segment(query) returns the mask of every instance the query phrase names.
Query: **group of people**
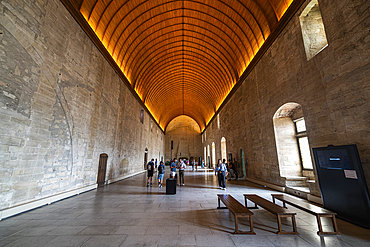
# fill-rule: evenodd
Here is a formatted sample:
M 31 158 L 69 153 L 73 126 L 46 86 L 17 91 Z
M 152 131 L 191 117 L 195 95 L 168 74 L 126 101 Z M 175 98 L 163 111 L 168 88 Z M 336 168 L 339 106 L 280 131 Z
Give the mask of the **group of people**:
M 147 175 L 148 173 L 147 182 L 147 187 L 151 186 L 152 188 L 152 179 L 155 172 L 156 174 L 158 169 L 158 187 L 162 188 L 163 179 L 165 172 L 165 167 L 163 161 L 159 161 L 161 162 L 157 168 L 157 159 L 150 159 L 152 160 L 148 162 L 147 167 Z M 179 172 L 179 185 L 185 186 L 184 177 L 184 172 L 186 168 L 187 165 L 189 165 L 189 161 L 181 159 L 177 160 L 177 158 L 174 158 L 170 163 L 170 168 L 171 172 L 170 177 L 175 179 L 176 175 L 176 170 L 180 171 Z M 195 161 L 193 159 L 190 163 L 192 167 L 193 172 L 194 170 Z
M 150 159 L 152 160 L 148 162 L 147 167 L 147 172 L 148 176 L 147 181 L 147 187 L 149 187 L 149 181 L 152 188 L 152 182 L 153 174 L 158 172 L 158 187 L 160 188 L 162 187 L 163 179 L 165 171 L 165 167 L 163 161 L 160 161 L 160 163 L 158 167 L 157 164 L 157 159 Z
M 226 159 L 223 159 L 221 163 L 221 159 L 219 159 L 215 168 L 215 176 L 219 177 L 218 178 L 219 185 L 220 189 L 226 190 L 226 183 L 225 181 L 227 176 L 229 175 L 228 181 L 235 177 L 235 181 L 236 179 L 237 181 L 240 168 L 235 158 L 233 163 L 231 159 L 230 158 L 228 164 L 226 163 Z
M 184 174 L 186 167 L 186 166 L 188 163 L 188 161 L 185 161 L 180 158 L 178 162 L 176 157 L 171 161 L 170 166 L 171 172 L 170 176 L 171 178 L 175 178 L 176 176 L 176 169 L 180 170 L 179 171 L 179 183 L 180 187 L 181 185 L 183 186 L 185 185 L 184 180 Z
M 215 168 L 215 176 L 217 176 L 220 189 L 226 190 L 226 178 L 228 175 L 228 182 L 234 177 L 236 181 L 239 176 L 239 172 L 240 168 L 238 163 L 234 157 L 234 163 L 230 158 L 227 164 L 225 159 L 219 159 Z M 148 162 L 147 167 L 148 178 L 147 179 L 147 187 L 152 186 L 152 182 L 153 174 L 158 172 L 158 187 L 160 188 L 162 187 L 163 179 L 165 172 L 165 167 L 163 161 L 160 161 L 159 167 L 157 164 L 157 159 L 152 159 Z M 179 185 L 185 186 L 184 175 L 185 170 L 187 165 L 189 165 L 189 161 L 181 159 L 174 158 L 170 163 L 170 168 L 171 172 L 170 174 L 170 178 L 176 178 L 176 170 L 180 171 L 179 172 Z M 191 160 L 192 170 L 194 171 L 195 160 Z

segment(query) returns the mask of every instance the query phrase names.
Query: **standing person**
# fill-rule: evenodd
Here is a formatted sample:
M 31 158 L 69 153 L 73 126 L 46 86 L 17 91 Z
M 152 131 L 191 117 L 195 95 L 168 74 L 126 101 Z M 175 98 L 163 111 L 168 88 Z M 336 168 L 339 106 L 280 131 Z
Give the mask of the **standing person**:
M 183 162 L 180 158 L 179 163 L 180 163 L 179 166 L 179 184 L 181 187 L 181 181 L 182 183 L 183 187 L 185 185 L 184 182 L 184 173 L 186 166 L 185 162 Z
M 194 169 L 195 163 L 195 159 L 192 159 L 191 163 L 192 169 L 192 171 L 196 170 Z
M 150 186 L 152 186 L 153 171 L 154 169 L 154 159 L 150 159 L 152 160 L 149 162 L 148 161 L 147 168 L 147 172 L 148 176 L 147 181 L 147 187 L 149 187 L 149 179 L 150 181 Z
M 238 180 L 239 177 L 240 167 L 239 163 L 236 161 L 236 158 L 234 158 L 234 163 L 233 161 L 235 169 L 235 173 L 236 179 L 234 180 Z
M 176 172 L 177 162 L 177 158 L 174 158 L 170 165 L 171 172 L 170 176 L 171 178 L 175 178 Z
M 155 160 L 155 174 L 157 171 L 157 157 Z
M 205 167 L 205 163 L 203 159 L 202 161 L 201 166 L 203 169 Z
M 215 170 L 215 176 L 219 177 L 218 178 L 219 188 L 221 189 L 223 188 L 221 182 L 222 178 L 221 169 L 221 159 L 218 159 L 218 160 Z
M 234 178 L 235 170 L 234 164 L 233 163 L 231 159 L 229 159 L 229 165 L 228 163 L 229 173 L 230 173 L 229 176 L 228 181 L 230 181 L 232 177 L 233 178 Z
M 225 178 L 227 174 L 226 160 L 224 158 L 223 161 L 220 165 L 221 177 L 220 176 L 221 182 L 221 186 L 223 190 L 226 190 L 226 185 Z
M 158 185 L 159 183 L 158 187 L 160 188 L 162 187 L 163 179 L 165 171 L 165 167 L 163 163 L 163 161 L 161 161 L 159 166 L 158 167 Z

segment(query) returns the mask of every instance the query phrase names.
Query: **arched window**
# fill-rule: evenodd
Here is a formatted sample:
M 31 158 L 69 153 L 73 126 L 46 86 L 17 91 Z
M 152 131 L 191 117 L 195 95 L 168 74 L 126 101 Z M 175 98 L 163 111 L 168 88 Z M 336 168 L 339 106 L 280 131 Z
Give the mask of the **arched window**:
M 140 121 L 143 125 L 144 119 L 144 110 L 145 109 L 141 108 L 140 117 Z
M 215 144 L 216 143 L 212 142 L 212 165 L 215 165 L 216 163 Z
M 319 5 L 317 0 L 312 0 L 306 7 L 303 11 L 299 18 L 300 20 L 303 41 L 307 58 L 309 60 L 328 46 L 327 38 L 326 37 L 324 25 L 320 10 Z
M 206 158 L 207 163 L 206 163 L 209 168 L 210 168 L 211 164 L 210 157 L 210 148 L 208 144 L 207 147 L 207 160 Z
M 222 137 L 221 140 L 221 157 L 222 161 L 224 158 L 226 161 L 227 157 L 226 142 L 226 141 L 225 137 Z
M 208 148 L 204 147 L 204 163 L 206 166 L 207 162 L 207 149 Z
M 302 176 L 302 170 L 312 170 L 312 164 L 310 151 L 302 109 L 301 105 L 296 103 L 286 103 L 278 109 L 274 116 L 273 120 L 279 166 L 281 176 Z

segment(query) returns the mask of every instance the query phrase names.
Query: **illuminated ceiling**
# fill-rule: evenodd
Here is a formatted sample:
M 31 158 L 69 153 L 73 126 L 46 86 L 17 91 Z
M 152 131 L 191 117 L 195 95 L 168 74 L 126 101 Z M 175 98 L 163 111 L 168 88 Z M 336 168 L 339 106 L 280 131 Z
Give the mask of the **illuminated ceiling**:
M 113 58 L 115 65 L 123 74 L 127 84 L 134 90 L 163 130 L 171 120 L 180 115 L 187 115 L 194 119 L 203 131 L 207 125 L 236 84 L 269 36 L 279 28 L 283 15 L 294 0 L 107 0 L 61 0 L 96 44 L 104 45 L 105 53 Z M 91 31 L 95 33 L 95 37 L 91 36 Z

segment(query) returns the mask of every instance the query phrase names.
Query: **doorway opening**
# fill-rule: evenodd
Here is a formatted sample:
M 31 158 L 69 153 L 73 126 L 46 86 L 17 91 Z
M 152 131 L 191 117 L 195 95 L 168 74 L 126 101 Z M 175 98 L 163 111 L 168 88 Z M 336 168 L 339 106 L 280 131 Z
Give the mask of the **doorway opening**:
M 241 148 L 239 151 L 239 164 L 241 165 L 242 171 L 242 178 L 245 178 L 246 177 L 246 173 L 245 158 L 244 152 Z
M 104 153 L 102 155 L 101 153 L 99 160 L 98 177 L 97 179 L 98 187 L 100 187 L 104 186 L 105 182 L 106 172 L 107 163 L 108 155 Z
M 145 148 L 144 159 L 144 171 L 146 169 L 146 165 L 148 161 L 148 150 L 149 149 Z

